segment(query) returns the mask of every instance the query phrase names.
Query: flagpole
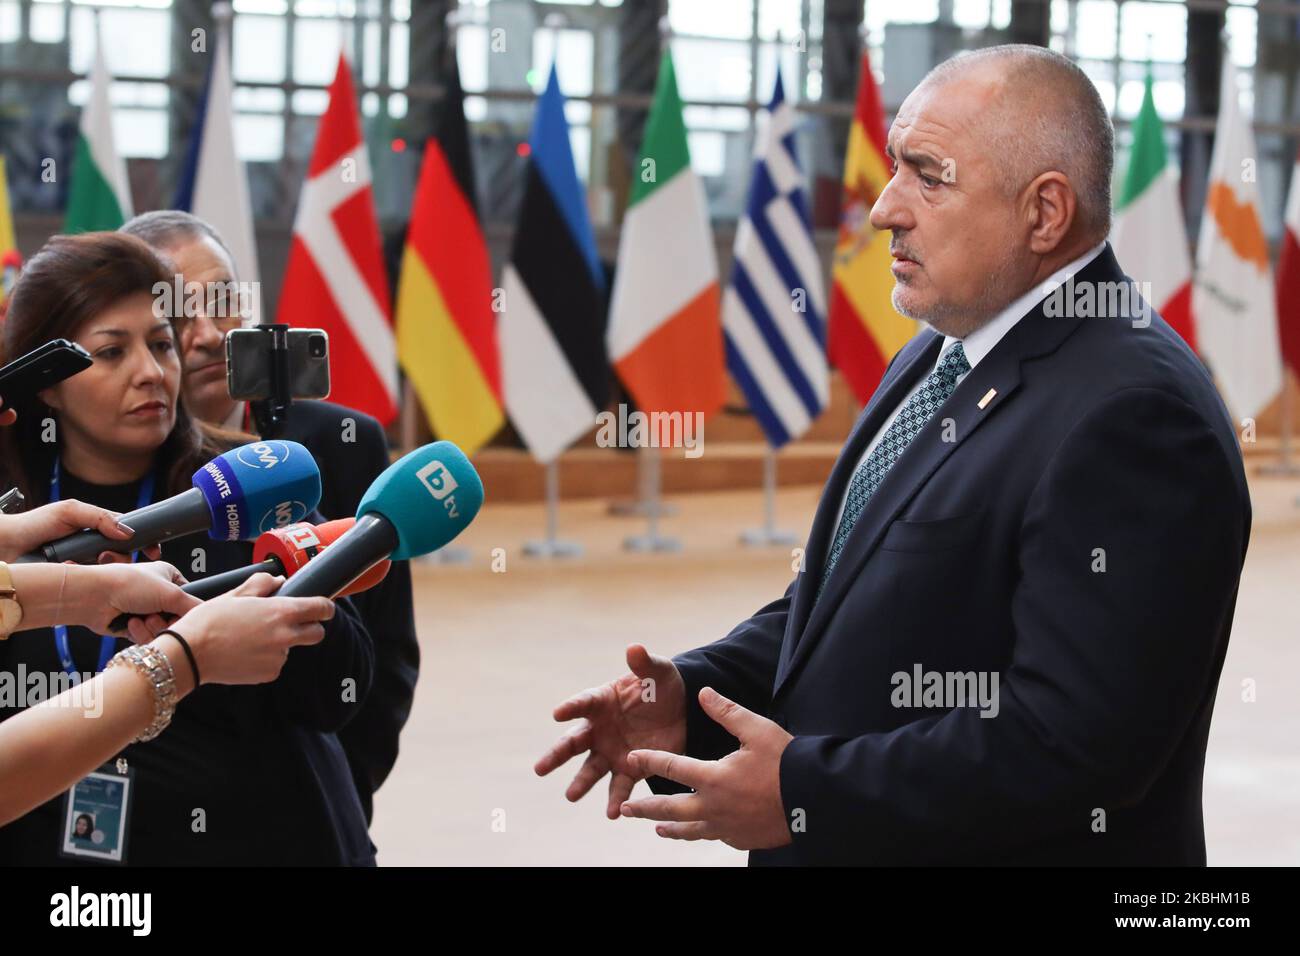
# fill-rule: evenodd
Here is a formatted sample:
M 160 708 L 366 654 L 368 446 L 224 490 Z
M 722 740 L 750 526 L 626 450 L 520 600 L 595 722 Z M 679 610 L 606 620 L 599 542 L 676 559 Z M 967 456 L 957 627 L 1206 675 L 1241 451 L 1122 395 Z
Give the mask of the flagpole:
M 409 378 L 403 376 L 400 443 L 404 453 L 408 453 L 416 448 L 418 406 L 413 383 Z
M 547 463 L 545 472 L 546 488 L 546 536 L 543 540 L 527 542 L 524 546 L 524 554 L 531 557 L 546 558 L 573 558 L 582 556 L 584 550 L 579 543 L 558 539 L 559 477 L 559 462 L 556 458 Z
M 1293 390 L 1290 386 L 1290 373 L 1284 363 L 1281 414 L 1281 429 L 1278 461 L 1273 464 L 1263 465 L 1258 470 L 1260 474 L 1286 477 L 1300 475 L 1300 466 L 1292 460 L 1293 415 L 1294 411 L 1292 394 Z M 1300 505 L 1300 498 L 1296 501 Z
M 431 563 L 449 565 L 464 565 L 470 562 L 471 554 L 468 548 L 447 546 L 431 553 L 426 559 Z M 446 50 L 454 61 L 456 36 L 462 19 L 462 12 L 458 8 L 448 11 L 445 17 L 446 35 Z M 408 378 L 406 386 L 410 391 L 410 397 L 414 398 L 414 387 Z M 411 442 L 414 447 L 414 425 L 412 421 L 411 433 Z M 414 402 L 412 402 L 412 416 L 414 416 Z
M 662 536 L 659 532 L 658 520 L 661 514 L 660 501 L 661 470 L 662 464 L 660 449 L 647 444 L 640 447 L 639 453 L 643 466 L 643 501 L 647 522 L 647 532 L 643 535 L 631 536 L 625 539 L 624 550 L 640 553 L 658 552 L 663 554 L 681 551 L 680 539 Z
M 764 456 L 763 499 L 764 523 L 762 527 L 748 530 L 742 533 L 741 541 L 744 545 L 752 547 L 794 545 L 798 539 L 793 533 L 777 529 L 775 519 L 775 498 L 777 486 L 777 454 L 775 449 L 768 445 Z
M 637 474 L 637 498 L 611 501 L 607 509 L 608 515 L 624 517 L 647 517 L 652 528 L 645 538 L 634 537 L 627 539 L 627 547 L 631 550 L 655 550 L 651 548 L 633 548 L 632 541 L 644 542 L 657 539 L 657 519 L 677 514 L 677 507 L 659 499 L 659 482 L 660 462 L 648 453 L 649 449 L 643 448 L 638 455 Z M 661 55 L 671 42 L 672 33 L 669 17 L 663 16 L 658 22 Z

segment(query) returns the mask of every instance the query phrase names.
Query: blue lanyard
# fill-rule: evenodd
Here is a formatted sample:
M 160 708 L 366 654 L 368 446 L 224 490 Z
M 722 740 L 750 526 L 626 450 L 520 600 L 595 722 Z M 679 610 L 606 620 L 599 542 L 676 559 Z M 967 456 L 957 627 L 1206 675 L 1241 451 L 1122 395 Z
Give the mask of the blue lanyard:
M 72 655 L 68 639 L 68 628 L 64 625 L 55 625 L 53 629 L 56 648 L 63 669 L 75 682 L 80 683 L 80 674 L 77 670 Z M 118 638 L 111 635 L 103 635 L 101 639 L 101 649 L 96 673 L 102 672 L 112 657 Z M 152 468 L 141 482 L 137 508 L 142 508 L 152 502 L 154 483 Z M 50 504 L 60 501 L 60 462 L 57 456 L 53 466 L 50 484 Z M 138 560 L 139 551 L 134 551 L 130 557 L 133 562 Z

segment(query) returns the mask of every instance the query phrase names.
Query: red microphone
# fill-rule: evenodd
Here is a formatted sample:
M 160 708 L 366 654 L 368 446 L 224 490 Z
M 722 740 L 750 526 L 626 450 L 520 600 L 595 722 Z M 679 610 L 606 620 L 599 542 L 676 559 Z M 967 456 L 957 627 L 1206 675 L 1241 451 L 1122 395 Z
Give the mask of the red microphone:
M 254 542 L 254 564 L 214 575 L 183 585 L 182 590 L 205 601 L 232 590 L 259 572 L 291 577 L 352 527 L 357 519 L 350 517 L 316 525 L 301 522 L 265 532 Z M 336 596 L 343 597 L 368 590 L 384 579 L 392 563 L 387 558 L 368 570 Z M 109 629 L 114 632 L 124 630 L 131 615 L 123 614 L 110 621 Z
M 350 517 L 313 525 L 304 522 L 266 532 L 257 539 L 254 546 L 254 565 L 231 572 L 226 575 L 244 575 L 236 584 L 216 590 L 213 595 L 224 593 L 261 570 L 290 577 L 304 565 L 354 526 L 356 518 Z M 338 596 L 346 596 L 367 590 L 385 579 L 392 561 L 384 560 L 377 564 L 342 591 Z M 184 587 L 187 593 L 198 593 L 192 588 L 225 575 L 217 575 Z M 266 566 L 268 562 L 274 562 L 275 570 L 269 570 Z

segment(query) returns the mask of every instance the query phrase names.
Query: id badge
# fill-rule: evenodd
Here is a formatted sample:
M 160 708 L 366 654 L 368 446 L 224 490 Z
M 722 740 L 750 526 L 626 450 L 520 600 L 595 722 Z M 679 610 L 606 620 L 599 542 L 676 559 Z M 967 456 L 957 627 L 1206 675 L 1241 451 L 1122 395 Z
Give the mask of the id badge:
M 59 852 L 61 856 L 79 859 L 91 859 L 109 863 L 125 864 L 127 839 L 134 772 L 122 758 L 115 763 L 107 764 L 88 775 L 70 788 L 65 798 L 65 812 L 61 830 Z

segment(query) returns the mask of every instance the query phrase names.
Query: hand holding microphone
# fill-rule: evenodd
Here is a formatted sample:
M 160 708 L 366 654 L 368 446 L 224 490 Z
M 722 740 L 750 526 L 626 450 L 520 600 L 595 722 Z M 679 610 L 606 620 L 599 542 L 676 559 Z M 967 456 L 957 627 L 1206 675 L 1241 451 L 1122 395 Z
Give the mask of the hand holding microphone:
M 25 553 L 39 550 L 45 543 L 84 529 L 92 529 L 107 540 L 128 541 L 136 531 L 125 525 L 121 516 L 113 512 L 75 500 L 65 500 L 35 508 L 30 511 L 0 516 L 0 560 L 13 561 Z M 100 561 L 113 560 L 116 552 L 104 550 L 96 556 Z M 157 545 L 145 549 L 145 554 L 152 559 L 160 557 Z M 119 560 L 127 561 L 128 555 L 122 554 Z
M 53 540 L 19 558 L 24 562 L 94 562 L 103 550 L 128 553 L 202 530 L 217 540 L 251 540 L 267 530 L 302 520 L 319 502 L 321 487 L 319 470 L 309 451 L 297 442 L 276 440 L 250 443 L 222 454 L 194 472 L 192 489 L 124 515 L 118 520 L 134 532 L 125 538 L 109 536 L 100 530 L 85 530 Z
M 202 683 L 254 684 L 272 681 L 278 677 L 292 647 L 318 643 L 324 638 L 324 624 L 335 615 L 334 603 L 323 597 L 292 598 L 275 595 L 283 579 L 259 572 L 233 591 L 200 604 L 166 629 L 183 635 L 192 649 Z
M 254 544 L 254 563 L 184 584 L 181 591 L 199 600 L 208 600 L 231 591 L 259 573 L 289 578 L 355 525 L 355 518 L 346 518 L 315 525 L 303 522 L 265 532 Z M 335 597 L 347 596 L 367 590 L 383 580 L 392 564 L 385 559 L 368 570 Z M 109 623 L 110 630 L 121 631 L 128 627 L 129 614 L 123 613 Z M 154 633 L 165 625 L 150 620 L 149 625 Z

